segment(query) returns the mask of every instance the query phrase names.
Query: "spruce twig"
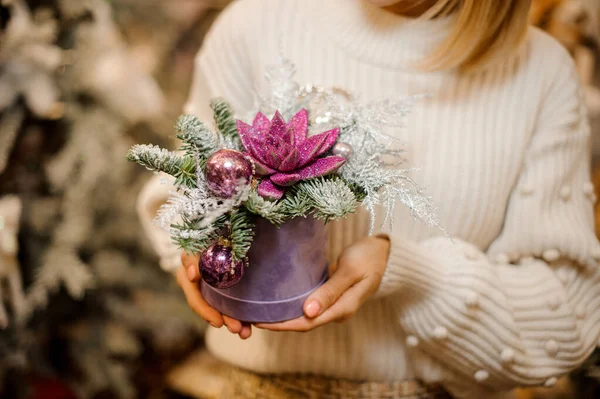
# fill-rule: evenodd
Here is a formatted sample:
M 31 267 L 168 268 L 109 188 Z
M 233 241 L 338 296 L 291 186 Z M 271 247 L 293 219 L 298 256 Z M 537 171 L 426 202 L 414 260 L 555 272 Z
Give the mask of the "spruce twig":
M 175 136 L 183 142 L 182 150 L 189 156 L 199 161 L 199 166 L 203 167 L 207 159 L 215 152 L 219 150 L 221 141 L 221 136 L 211 130 L 202 122 L 196 117 L 192 115 L 182 115 L 179 119 L 176 125 L 177 135 Z
M 247 201 L 243 204 L 247 211 L 264 218 L 276 226 L 279 226 L 286 221 L 286 215 L 283 208 L 283 202 L 279 201 L 277 202 L 268 200 L 259 195 L 256 190 L 252 190 L 249 195 Z
M 171 237 L 174 243 L 185 252 L 189 254 L 200 254 L 214 242 L 218 237 L 213 229 L 207 229 L 197 230 L 189 229 L 182 225 L 171 225 Z
M 192 188 L 196 188 L 196 167 L 194 159 L 188 156 L 181 157 L 172 152 L 153 145 L 134 145 L 129 151 L 127 155 L 127 160 L 131 162 L 135 162 L 143 166 L 152 171 L 166 173 L 176 178 L 176 185 Z
M 355 195 L 343 179 L 332 177 L 322 178 L 313 179 L 303 182 L 298 185 L 298 193 L 305 196 L 310 207 L 315 210 L 313 214 L 315 218 L 325 221 L 327 223 L 332 220 L 344 217 L 351 213 L 355 212 L 360 204 Z
M 344 217 L 351 213 L 355 212 L 360 204 L 359 200 L 353 190 L 343 179 L 332 176 L 328 176 L 301 182 L 287 190 L 283 199 L 275 202 L 264 199 L 255 191 L 251 192 L 248 199 L 244 204 L 245 208 L 250 212 L 266 219 L 278 226 L 292 219 L 299 217 L 306 217 L 311 214 L 318 219 L 328 222 L 334 219 Z
M 172 224 L 170 230 L 172 239 L 184 252 L 192 254 L 200 254 L 217 240 L 220 234 L 225 228 L 228 221 L 228 215 L 223 215 L 218 218 L 211 224 L 205 227 L 200 227 L 202 219 L 192 220 L 183 219 L 182 224 Z
M 298 217 L 306 217 L 312 210 L 313 205 L 310 203 L 310 199 L 306 194 L 301 188 L 301 186 L 297 186 L 291 188 L 284 198 L 282 203 L 283 209 L 287 220 L 289 220 Z
M 227 138 L 237 138 L 237 126 L 233 109 L 228 102 L 221 98 L 216 98 L 211 101 L 211 107 L 214 113 L 214 122 L 216 127 L 221 135 Z
M 134 145 L 129 151 L 127 155 L 127 160 L 131 162 L 135 162 L 143 166 L 152 171 L 157 171 L 166 173 L 175 176 L 181 168 L 182 162 L 182 158 L 178 156 L 173 152 L 166 150 L 154 145 Z
M 255 225 L 251 213 L 242 208 L 232 211 L 230 219 L 230 226 L 231 232 L 230 236 L 232 247 L 233 256 L 235 261 L 241 260 L 245 259 L 250 248 L 254 237 L 254 229 Z

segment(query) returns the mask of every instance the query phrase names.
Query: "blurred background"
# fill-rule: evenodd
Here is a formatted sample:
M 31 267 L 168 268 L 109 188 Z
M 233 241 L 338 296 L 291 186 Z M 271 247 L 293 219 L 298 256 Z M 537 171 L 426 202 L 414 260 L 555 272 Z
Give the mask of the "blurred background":
M 142 233 L 135 210 L 136 197 L 150 174 L 125 161 L 126 150 L 135 143 L 148 142 L 173 148 L 173 126 L 182 109 L 191 80 L 194 56 L 212 22 L 230 0 L 0 0 L 0 397 L 37 399 L 98 398 L 210 398 L 216 395 L 227 376 L 227 368 L 202 350 L 205 324 L 190 311 L 173 278 L 161 270 L 153 250 Z M 600 188 L 600 0 L 534 0 L 530 20 L 556 37 L 574 56 L 584 88 L 594 135 L 594 180 Z M 520 398 L 600 398 L 600 353 L 593 356 L 586 365 L 552 389 L 519 391 Z

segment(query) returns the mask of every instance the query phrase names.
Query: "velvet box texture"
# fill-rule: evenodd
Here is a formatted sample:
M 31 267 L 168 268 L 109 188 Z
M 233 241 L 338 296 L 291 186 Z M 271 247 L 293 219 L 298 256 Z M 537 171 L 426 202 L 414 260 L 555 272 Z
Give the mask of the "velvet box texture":
M 326 280 L 328 275 L 327 248 L 327 226 L 321 221 L 310 217 L 304 218 L 300 217 L 287 222 L 278 227 L 261 218 L 257 219 L 254 242 L 248 254 L 249 264 L 241 281 L 233 287 L 225 289 L 217 289 L 201 281 L 201 293 L 208 303 L 223 314 L 245 322 L 277 322 L 300 317 L 303 313 L 303 303 L 310 294 Z

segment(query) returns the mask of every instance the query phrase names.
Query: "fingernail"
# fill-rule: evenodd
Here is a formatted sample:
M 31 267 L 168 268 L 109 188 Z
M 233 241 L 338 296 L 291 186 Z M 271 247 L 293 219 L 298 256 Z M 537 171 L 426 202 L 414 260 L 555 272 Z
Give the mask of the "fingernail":
M 214 322 L 210 322 L 210 325 L 215 328 L 219 328 Z
M 305 308 L 305 312 L 306 316 L 311 317 L 315 317 L 319 314 L 320 308 L 320 304 L 316 301 L 314 300 L 309 302 Z
M 197 272 L 195 267 L 189 267 L 187 270 L 187 275 L 189 279 L 191 281 L 195 279 L 197 275 Z

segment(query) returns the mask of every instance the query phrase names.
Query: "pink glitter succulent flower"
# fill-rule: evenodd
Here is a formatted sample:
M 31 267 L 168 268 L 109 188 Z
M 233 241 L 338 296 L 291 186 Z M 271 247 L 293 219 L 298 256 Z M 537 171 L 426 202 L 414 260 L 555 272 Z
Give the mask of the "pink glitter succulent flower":
M 237 122 L 239 135 L 248 155 L 255 163 L 257 175 L 263 177 L 257 191 L 261 196 L 276 200 L 281 198 L 285 192 L 285 188 L 300 181 L 325 175 L 333 172 L 343 165 L 346 160 L 340 156 L 323 156 L 335 143 L 339 134 L 339 127 L 307 138 L 308 128 L 308 114 L 306 110 L 302 109 L 286 123 L 280 113 L 276 112 L 272 120 L 259 112 L 256 116 L 251 126 L 241 121 Z

